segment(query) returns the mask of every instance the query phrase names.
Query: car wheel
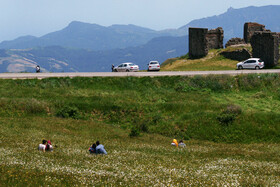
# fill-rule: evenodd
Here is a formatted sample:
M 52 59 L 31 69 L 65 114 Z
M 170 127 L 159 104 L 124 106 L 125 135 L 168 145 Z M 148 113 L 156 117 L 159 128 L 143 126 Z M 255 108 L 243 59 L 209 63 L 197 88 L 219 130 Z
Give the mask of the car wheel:
M 242 70 L 244 68 L 242 66 L 238 66 L 238 70 Z
M 129 72 L 129 69 L 127 69 L 126 72 Z
M 258 66 L 256 66 L 255 69 L 258 70 L 261 68 Z
M 117 68 L 116 70 L 115 68 L 114 72 L 118 72 Z

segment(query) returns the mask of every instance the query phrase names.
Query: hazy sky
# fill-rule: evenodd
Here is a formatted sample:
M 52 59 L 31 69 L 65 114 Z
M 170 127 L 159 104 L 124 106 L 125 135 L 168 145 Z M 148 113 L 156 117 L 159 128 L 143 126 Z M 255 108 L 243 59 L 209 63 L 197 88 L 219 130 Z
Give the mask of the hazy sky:
M 0 41 L 14 39 L 20 36 L 30 35 L 37 36 L 41 36 L 50 32 L 59 30 L 67 26 L 70 22 L 75 20 L 90 23 L 94 23 L 106 26 L 114 24 L 133 24 L 157 30 L 180 27 L 186 24 L 192 20 L 224 13 L 229 7 L 238 8 L 250 6 L 276 5 L 280 5 L 280 0 L 0 0 Z

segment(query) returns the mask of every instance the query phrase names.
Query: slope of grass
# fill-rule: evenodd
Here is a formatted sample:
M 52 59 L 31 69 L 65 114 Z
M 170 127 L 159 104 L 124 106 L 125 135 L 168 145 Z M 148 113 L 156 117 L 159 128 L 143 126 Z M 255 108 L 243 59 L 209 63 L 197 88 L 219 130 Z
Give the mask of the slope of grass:
M 259 75 L 242 75 L 235 77 L 230 76 L 158 77 L 92 78 L 54 78 L 38 80 L 0 80 L 0 184 L 5 186 L 74 185 L 105 186 L 109 185 L 130 186 L 172 185 L 179 186 L 193 185 L 198 186 L 206 185 L 225 186 L 275 186 L 279 185 L 280 173 L 279 147 L 280 137 L 280 93 L 279 89 L 280 79 L 279 74 L 263 74 Z M 100 140 L 104 145 L 109 155 L 89 155 L 87 149 L 95 140 Z M 56 147 L 54 152 L 47 153 L 38 152 L 36 148 L 43 138 L 51 140 Z M 187 145 L 186 149 L 171 147 L 170 144 L 173 138 L 184 139 Z M 134 128 L 141 133 L 139 137 L 129 137 L 130 131 Z
M 279 113 L 277 109 L 280 105 L 278 88 L 280 83 L 278 74 L 263 74 L 261 75 L 243 75 L 235 77 L 229 76 L 162 77 L 152 78 L 148 77 L 142 78 L 131 77 L 119 78 L 55 78 L 39 80 L 1 80 L 0 90 L 1 94 L 0 101 L 0 115 L 8 117 L 24 117 L 29 115 L 67 117 L 86 120 L 98 120 L 125 129 L 136 128 L 140 131 L 187 139 L 192 138 L 203 140 L 209 140 L 217 142 L 258 142 L 262 141 L 279 142 Z M 271 136 L 265 136 L 268 132 Z M 258 127 L 252 130 L 253 126 Z
M 210 50 L 207 56 L 203 58 L 199 59 L 189 59 L 187 55 L 182 57 L 176 58 L 171 59 L 166 61 L 162 64 L 161 69 L 164 71 L 192 71 L 223 70 L 232 70 L 236 69 L 236 63 L 238 63 L 238 61 L 228 59 L 220 55 L 220 52 L 224 50 L 216 50 L 212 49 L 214 50 Z

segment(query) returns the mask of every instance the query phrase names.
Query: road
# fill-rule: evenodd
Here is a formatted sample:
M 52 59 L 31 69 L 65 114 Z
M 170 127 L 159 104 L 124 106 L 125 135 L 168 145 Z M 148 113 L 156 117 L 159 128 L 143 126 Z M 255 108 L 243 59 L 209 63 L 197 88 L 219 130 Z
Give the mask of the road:
M 0 79 L 33 79 L 35 78 L 40 79 L 52 77 L 124 77 L 128 76 L 137 77 L 143 77 L 148 76 L 152 77 L 161 76 L 185 76 L 206 75 L 230 75 L 249 74 L 256 73 L 260 74 L 267 73 L 280 73 L 280 69 L 274 69 L 272 70 L 243 70 L 211 71 L 171 71 L 149 72 L 93 72 L 61 73 L 0 73 Z

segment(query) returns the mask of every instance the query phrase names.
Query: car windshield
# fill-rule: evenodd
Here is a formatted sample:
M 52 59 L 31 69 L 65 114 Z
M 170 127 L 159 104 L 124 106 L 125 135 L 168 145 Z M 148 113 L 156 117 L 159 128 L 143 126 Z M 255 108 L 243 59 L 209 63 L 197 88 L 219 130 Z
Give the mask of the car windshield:
M 150 64 L 158 64 L 158 62 L 150 62 Z

